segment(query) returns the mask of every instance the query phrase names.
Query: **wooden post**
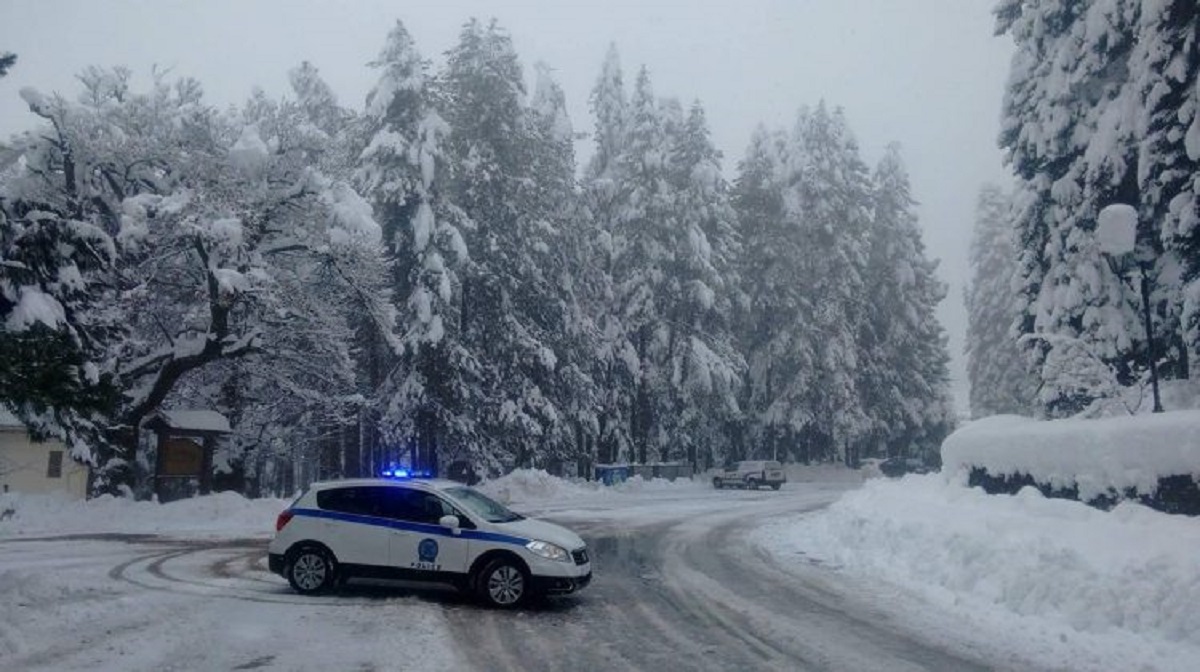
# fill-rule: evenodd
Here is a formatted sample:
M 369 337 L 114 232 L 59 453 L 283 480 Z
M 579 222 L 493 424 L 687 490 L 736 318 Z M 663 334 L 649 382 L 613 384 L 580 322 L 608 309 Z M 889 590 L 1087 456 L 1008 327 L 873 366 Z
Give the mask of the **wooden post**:
M 154 496 L 161 504 L 162 500 L 161 486 L 162 478 L 161 479 L 166 435 L 166 431 L 155 431 L 156 441 L 155 469 L 154 474 Z
M 214 442 L 212 434 L 203 436 L 202 451 L 202 457 L 201 472 L 199 476 L 199 495 L 207 495 L 211 493 L 212 471 Z

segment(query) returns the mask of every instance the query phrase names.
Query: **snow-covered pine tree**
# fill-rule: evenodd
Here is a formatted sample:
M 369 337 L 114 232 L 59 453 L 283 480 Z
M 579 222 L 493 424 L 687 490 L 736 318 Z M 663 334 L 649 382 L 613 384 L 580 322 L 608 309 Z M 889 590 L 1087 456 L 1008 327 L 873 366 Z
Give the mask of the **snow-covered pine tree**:
M 989 184 L 982 188 L 978 197 L 970 257 L 972 279 L 965 293 L 968 320 L 966 348 L 971 414 L 974 419 L 997 414 L 1033 415 L 1036 386 L 1011 330 L 1016 314 L 1015 298 L 1012 288 L 1018 252 L 1014 240 L 1011 197 L 998 186 Z
M 0 53 L 0 77 L 6 76 L 8 72 L 16 62 L 17 58 L 16 54 L 9 52 L 4 53 Z
M 1004 104 L 1001 144 L 1018 178 L 1016 225 L 1020 255 L 1018 269 L 1020 310 L 1016 327 L 1041 370 L 1039 400 L 1051 416 L 1071 415 L 1091 408 L 1094 402 L 1117 397 L 1121 387 L 1144 380 L 1147 342 L 1140 318 L 1140 299 L 1128 276 L 1146 272 L 1152 288 L 1153 313 L 1168 319 L 1154 322 L 1155 342 L 1174 342 L 1172 316 L 1179 312 L 1170 305 L 1173 263 L 1162 255 L 1161 221 L 1139 186 L 1138 148 L 1142 134 L 1137 125 L 1141 93 L 1129 77 L 1142 66 L 1133 60 L 1143 39 L 1137 28 L 1143 3 L 1126 0 L 1107 2 L 1077 2 L 1062 0 L 1034 4 L 1006 0 L 997 7 L 997 32 L 1011 35 L 1017 47 Z M 1101 253 L 1094 231 L 1099 211 L 1113 203 L 1126 203 L 1139 210 L 1138 249 L 1133 269 L 1124 269 Z M 1073 380 L 1068 367 L 1044 366 L 1052 348 L 1060 346 L 1085 350 L 1112 370 L 1114 384 L 1102 389 Z M 1182 367 L 1169 363 L 1166 370 L 1178 370 Z
M 721 174 L 720 152 L 712 145 L 703 107 L 695 101 L 686 117 L 666 127 L 670 149 L 668 167 L 674 198 L 671 245 L 675 248 L 674 263 L 670 266 L 666 315 L 671 398 L 674 412 L 670 417 L 667 457 L 674 460 L 685 459 L 700 470 L 723 462 L 730 452 L 731 433 L 741 428 L 742 415 L 738 399 L 745 363 L 735 344 L 733 307 L 740 299 L 741 287 L 735 265 L 740 249 L 728 186 Z
M 484 461 L 491 470 L 503 464 L 533 465 L 573 440 L 574 427 L 567 421 L 569 402 L 555 395 L 563 386 L 561 364 L 563 353 L 556 350 L 576 302 L 570 286 L 563 286 L 552 272 L 562 251 L 563 230 L 554 225 L 555 209 L 563 207 L 539 196 L 539 181 L 547 178 L 532 171 L 536 165 L 530 150 L 539 144 L 532 138 L 521 67 L 509 36 L 493 21 L 486 26 L 473 19 L 462 28 L 459 42 L 448 54 L 444 79 L 453 171 L 448 191 L 473 224 L 465 233 L 472 261 L 463 278 L 462 335 L 482 372 L 481 400 L 473 406 L 483 426 L 483 442 L 471 458 Z
M 1136 123 L 1139 135 L 1138 182 L 1141 198 L 1141 217 L 1161 224 L 1162 255 L 1157 261 L 1156 305 L 1165 324 L 1160 332 L 1163 340 L 1158 349 L 1165 354 L 1161 373 L 1166 377 L 1188 378 L 1191 364 L 1200 353 L 1200 186 L 1194 181 L 1200 167 L 1200 6 L 1188 0 L 1172 0 L 1158 3 L 1142 3 L 1136 42 L 1131 58 L 1130 75 L 1135 90 L 1132 99 L 1140 102 Z
M 568 439 L 551 445 L 545 456 L 554 461 L 575 461 L 577 467 L 595 459 L 598 431 L 601 391 L 595 381 L 600 371 L 595 355 L 600 343 L 596 310 L 606 285 L 595 242 L 595 230 L 591 219 L 587 217 L 577 191 L 573 128 L 566 107 L 565 95 L 545 63 L 535 65 L 535 86 L 527 114 L 530 126 L 532 187 L 530 211 L 540 218 L 541 223 L 556 232 L 557 245 L 543 256 L 543 271 L 546 281 L 567 289 L 561 293 L 562 328 L 549 336 L 559 360 L 554 392 L 573 429 Z
M 670 345 L 667 323 L 670 300 L 667 288 L 669 273 L 679 251 L 673 230 L 674 196 L 668 163 L 670 150 L 662 112 L 652 91 L 648 71 L 642 67 L 637 77 L 626 123 L 626 144 L 611 172 L 613 195 L 610 228 L 613 248 L 611 268 L 614 308 L 630 350 L 633 378 L 629 398 L 629 434 L 632 442 L 630 458 L 642 463 L 659 458 L 667 437 L 658 424 L 668 410 L 670 371 L 666 354 Z
M 866 266 L 871 197 L 870 175 L 840 109 L 830 113 L 823 102 L 814 110 L 801 110 L 790 144 L 784 200 L 786 217 L 798 227 L 805 246 L 797 263 L 812 311 L 806 318 L 814 336 L 811 381 L 804 393 L 813 421 L 806 426 L 799 443 L 802 457 L 838 455 L 851 460 L 848 449 L 870 432 L 858 389 L 859 366 L 856 333 L 863 323 L 866 310 L 864 270 Z
M 601 73 L 590 94 L 589 103 L 595 126 L 593 135 L 595 149 L 587 168 L 586 178 L 593 181 L 604 180 L 615 165 L 618 156 L 623 150 L 626 139 L 627 104 L 622 71 L 616 44 L 610 44 L 601 69 Z
M 864 412 L 869 420 L 869 435 L 863 439 L 864 449 L 888 455 L 925 456 L 936 455 L 942 440 L 953 427 L 954 415 L 948 387 L 948 360 L 947 338 L 935 314 L 936 306 L 946 295 L 946 285 L 936 277 L 937 262 L 927 259 L 907 173 L 897 145 L 890 145 L 873 174 L 874 193 L 864 290 L 867 310 L 858 333 L 860 341 L 859 387 Z
M 788 136 L 784 132 L 770 131 L 760 125 L 753 134 L 734 187 L 734 200 L 743 247 L 738 266 L 746 298 L 740 314 L 739 344 L 749 366 L 742 396 L 744 409 L 749 418 L 748 446 L 757 446 L 753 453 L 734 450 L 733 458 L 762 457 L 782 457 L 814 418 L 808 405 L 814 370 L 816 334 L 810 330 L 813 308 L 803 272 L 809 244 L 798 224 L 788 217 L 784 194 L 787 177 Z
M 437 468 L 439 446 L 477 446 L 479 363 L 464 344 L 461 327 L 462 273 L 470 258 L 463 231 L 469 224 L 464 214 L 448 200 L 449 161 L 447 147 L 450 129 L 438 110 L 439 94 L 411 37 L 401 22 L 396 22 L 372 67 L 380 71 L 378 82 L 368 95 L 359 131 L 362 137 L 355 180 L 373 204 L 380 220 L 389 259 L 391 284 L 402 319 L 401 351 L 395 367 L 378 355 L 375 379 L 381 399 L 384 448 L 377 458 L 380 464 L 404 458 L 420 468 Z
M 592 136 L 597 147 L 585 171 L 581 187 L 581 206 L 578 216 L 579 225 L 584 232 L 584 243 L 596 262 L 596 272 L 583 295 L 597 330 L 593 377 L 598 387 L 596 460 L 600 463 L 612 463 L 633 458 L 630 415 L 637 363 L 614 292 L 612 269 L 615 256 L 613 232 L 621 206 L 617 190 L 618 156 L 623 152 L 627 136 L 625 132 L 627 105 L 619 57 L 615 45 L 610 45 L 599 76 L 589 98 L 595 129 Z
M 311 62 L 305 61 L 289 72 L 289 82 L 296 99 L 295 104 L 299 109 L 306 124 L 301 124 L 301 131 L 316 135 L 321 139 L 331 139 L 344 131 L 350 122 L 351 113 L 340 106 L 335 95 L 329 86 L 321 77 L 317 68 Z

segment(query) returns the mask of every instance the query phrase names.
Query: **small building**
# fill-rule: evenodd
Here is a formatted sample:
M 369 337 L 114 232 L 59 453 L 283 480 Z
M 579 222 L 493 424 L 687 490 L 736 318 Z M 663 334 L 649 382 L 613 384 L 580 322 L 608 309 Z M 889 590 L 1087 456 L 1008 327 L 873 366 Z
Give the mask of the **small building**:
M 89 470 L 87 466 L 72 459 L 65 445 L 57 440 L 36 441 L 30 438 L 27 428 L 15 416 L 0 407 L 0 493 L 37 494 L 54 494 L 74 499 L 84 499 L 87 495 Z
M 217 439 L 232 432 L 229 422 L 221 413 L 210 410 L 165 410 L 154 413 L 142 426 L 157 435 L 153 490 L 160 503 L 198 495 L 206 495 L 212 491 L 213 457 Z

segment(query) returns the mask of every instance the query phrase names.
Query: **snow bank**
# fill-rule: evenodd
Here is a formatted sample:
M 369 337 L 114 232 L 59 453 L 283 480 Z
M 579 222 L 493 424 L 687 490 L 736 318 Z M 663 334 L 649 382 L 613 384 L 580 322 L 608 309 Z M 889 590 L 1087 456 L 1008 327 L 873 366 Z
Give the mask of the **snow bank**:
M 1119 493 L 1131 489 L 1142 494 L 1154 494 L 1160 478 L 1178 475 L 1200 476 L 1200 411 L 1176 411 L 1165 413 L 1099 419 L 1039 421 L 1017 416 L 994 416 L 969 423 L 949 436 L 942 444 L 943 471 L 964 474 L 974 467 L 982 467 L 992 476 L 1026 473 L 1038 482 L 1057 488 L 1078 487 L 1080 498 L 1087 501 L 1115 490 Z
M 1158 656 L 1156 642 L 1179 642 L 1196 655 L 1200 640 L 1200 527 L 1194 519 L 1159 513 L 1137 504 L 1124 503 L 1107 513 L 1074 501 L 1044 498 L 1034 487 L 1013 496 L 987 496 L 981 489 L 961 487 L 937 473 L 894 480 L 872 480 L 821 512 L 771 524 L 757 532 L 754 539 L 790 564 L 799 556 L 834 565 L 848 573 L 911 588 L 929 600 L 979 619 L 1011 623 L 1036 621 L 1035 631 L 1055 632 L 1054 640 L 1072 636 L 1072 632 L 1096 633 L 1099 643 L 1111 636 L 1148 643 L 1133 656 Z
M 135 533 L 198 536 L 220 536 L 239 535 L 268 537 L 273 534 L 276 517 L 291 502 L 279 499 L 247 499 L 236 493 L 226 492 L 163 504 L 106 496 L 86 501 L 70 500 L 52 495 L 8 495 L 0 505 L 0 511 L 11 507 L 13 514 L 0 521 L 0 537 L 92 533 Z
M 534 502 L 552 499 L 562 499 L 573 495 L 592 494 L 597 490 L 585 483 L 577 483 L 553 476 L 544 470 L 536 469 L 519 469 L 498 478 L 481 483 L 477 489 L 506 504 Z

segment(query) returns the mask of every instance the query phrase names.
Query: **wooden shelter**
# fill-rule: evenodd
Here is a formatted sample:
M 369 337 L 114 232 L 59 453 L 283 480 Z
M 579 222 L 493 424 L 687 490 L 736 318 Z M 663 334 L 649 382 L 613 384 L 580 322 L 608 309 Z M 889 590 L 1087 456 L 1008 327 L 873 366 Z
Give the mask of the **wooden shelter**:
M 220 413 L 210 410 L 171 410 L 156 412 L 142 425 L 147 429 L 154 431 L 157 437 L 155 461 L 154 490 L 156 497 L 162 502 L 210 493 L 212 488 L 213 455 L 218 437 L 232 433 L 229 421 Z

